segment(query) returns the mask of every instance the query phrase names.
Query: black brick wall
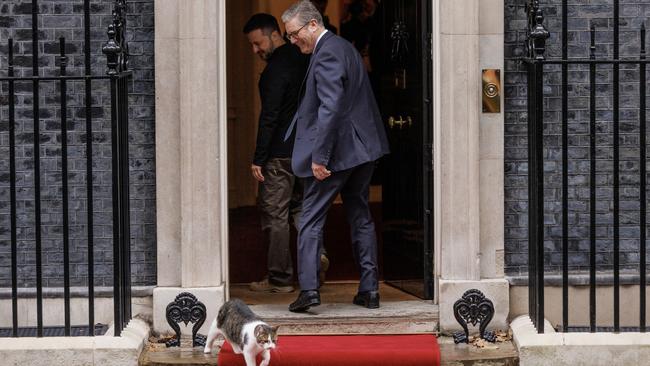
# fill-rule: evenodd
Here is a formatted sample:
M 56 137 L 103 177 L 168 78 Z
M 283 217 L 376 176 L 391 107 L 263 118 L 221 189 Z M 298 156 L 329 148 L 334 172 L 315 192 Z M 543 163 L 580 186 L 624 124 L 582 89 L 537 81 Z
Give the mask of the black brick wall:
M 128 0 L 127 37 L 129 41 L 133 79 L 129 84 L 130 145 L 132 281 L 134 285 L 150 285 L 156 282 L 154 99 L 154 21 L 153 0 Z M 41 174 L 43 269 L 44 286 L 55 287 L 63 284 L 60 108 L 58 83 L 42 82 L 40 88 Z M 110 123 L 110 100 L 107 82 L 94 81 L 92 90 L 94 193 L 95 283 L 98 287 L 112 285 L 112 221 Z M 87 282 L 85 112 L 84 82 L 68 82 L 68 145 L 71 269 L 71 284 L 76 287 Z M 33 137 L 33 108 L 32 83 L 16 83 L 17 183 L 18 233 L 18 274 L 20 286 L 35 286 Z M 84 69 L 83 0 L 40 0 L 39 5 L 39 59 L 41 75 L 58 75 L 58 37 L 66 37 L 69 62 L 68 75 L 83 75 Z M 15 42 L 14 50 L 17 76 L 30 76 L 32 59 L 31 0 L 3 0 L 0 4 L 0 75 L 7 76 L 7 41 L 11 36 Z M 8 84 L 1 84 L 0 103 L 0 287 L 8 287 L 11 283 L 10 258 L 9 189 Z M 92 74 L 104 75 L 106 60 L 100 49 L 107 39 L 106 30 L 111 21 L 112 0 L 93 0 L 91 4 L 91 30 Z
M 506 273 L 514 276 L 527 274 L 527 216 L 527 149 L 526 76 L 524 67 L 516 59 L 522 55 L 526 32 L 527 20 L 523 5 L 525 1 L 505 0 L 505 189 L 505 231 Z M 571 66 L 569 73 L 568 97 L 569 101 L 569 193 L 569 262 L 571 270 L 577 271 L 589 269 L 589 67 Z M 639 66 L 621 66 L 620 77 L 620 260 L 624 269 L 636 269 L 639 262 L 639 94 Z M 544 168 L 545 172 L 545 261 L 548 272 L 558 272 L 561 265 L 562 236 L 561 197 L 561 74 L 558 67 L 548 67 L 544 80 L 545 108 Z M 613 261 L 612 245 L 613 237 L 613 139 L 612 66 L 598 67 L 597 76 L 597 233 L 597 265 L 599 270 L 611 270 Z M 589 56 L 590 24 L 596 24 L 597 58 L 611 58 L 613 54 L 613 0 L 569 0 L 569 58 L 585 58 Z M 620 0 L 620 57 L 638 57 L 640 40 L 639 25 L 650 17 L 650 2 L 643 0 Z M 549 58 L 561 58 L 561 0 L 542 0 L 546 27 L 552 33 L 546 53 Z

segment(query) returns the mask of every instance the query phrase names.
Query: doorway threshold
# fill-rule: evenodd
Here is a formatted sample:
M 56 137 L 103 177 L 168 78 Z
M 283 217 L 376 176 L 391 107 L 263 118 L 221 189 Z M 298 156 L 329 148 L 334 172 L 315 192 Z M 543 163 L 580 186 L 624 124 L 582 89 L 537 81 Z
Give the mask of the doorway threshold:
M 297 291 L 287 294 L 252 293 L 246 285 L 231 285 L 231 297 L 237 297 L 249 304 L 254 313 L 270 324 L 280 326 L 279 334 L 299 334 L 303 335 L 314 334 L 322 335 L 329 334 L 432 334 L 437 333 L 439 321 L 438 306 L 427 300 L 421 300 L 385 284 L 380 284 L 381 305 L 379 309 L 367 309 L 351 303 L 357 287 L 357 282 L 336 282 L 325 284 L 321 289 L 321 305 L 310 309 L 303 313 L 293 313 L 288 311 L 288 304 L 294 300 L 298 294 Z

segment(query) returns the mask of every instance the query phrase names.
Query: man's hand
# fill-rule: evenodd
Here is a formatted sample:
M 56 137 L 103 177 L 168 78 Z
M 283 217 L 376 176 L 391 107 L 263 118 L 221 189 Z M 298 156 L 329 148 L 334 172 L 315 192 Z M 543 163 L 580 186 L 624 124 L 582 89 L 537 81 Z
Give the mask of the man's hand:
M 255 179 L 260 182 L 264 182 L 265 179 L 262 173 L 262 167 L 254 164 L 252 164 L 251 167 L 252 174 Z
M 314 175 L 314 176 L 317 180 L 321 181 L 325 179 L 331 175 L 331 171 L 327 170 L 326 166 L 315 163 L 312 162 L 312 171 Z

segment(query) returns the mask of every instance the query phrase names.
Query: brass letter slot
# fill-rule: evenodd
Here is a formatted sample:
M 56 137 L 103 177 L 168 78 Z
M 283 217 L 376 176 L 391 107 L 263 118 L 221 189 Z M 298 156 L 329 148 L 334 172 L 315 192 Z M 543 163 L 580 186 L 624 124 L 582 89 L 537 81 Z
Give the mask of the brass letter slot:
M 500 113 L 501 96 L 500 69 L 484 69 L 482 72 L 482 109 L 484 113 Z

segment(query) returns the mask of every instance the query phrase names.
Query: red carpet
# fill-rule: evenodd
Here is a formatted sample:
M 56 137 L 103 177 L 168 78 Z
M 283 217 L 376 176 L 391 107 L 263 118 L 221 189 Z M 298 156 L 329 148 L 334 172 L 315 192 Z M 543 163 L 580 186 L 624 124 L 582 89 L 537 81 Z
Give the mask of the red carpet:
M 397 365 L 402 366 L 433 366 L 440 365 L 440 352 L 435 335 L 384 335 L 338 336 L 280 336 L 277 348 L 272 351 L 270 366 L 364 366 L 368 365 L 379 366 Z M 234 354 L 230 345 L 226 341 L 218 356 L 218 366 L 245 366 L 243 355 Z M 257 364 L 262 360 L 258 357 Z

